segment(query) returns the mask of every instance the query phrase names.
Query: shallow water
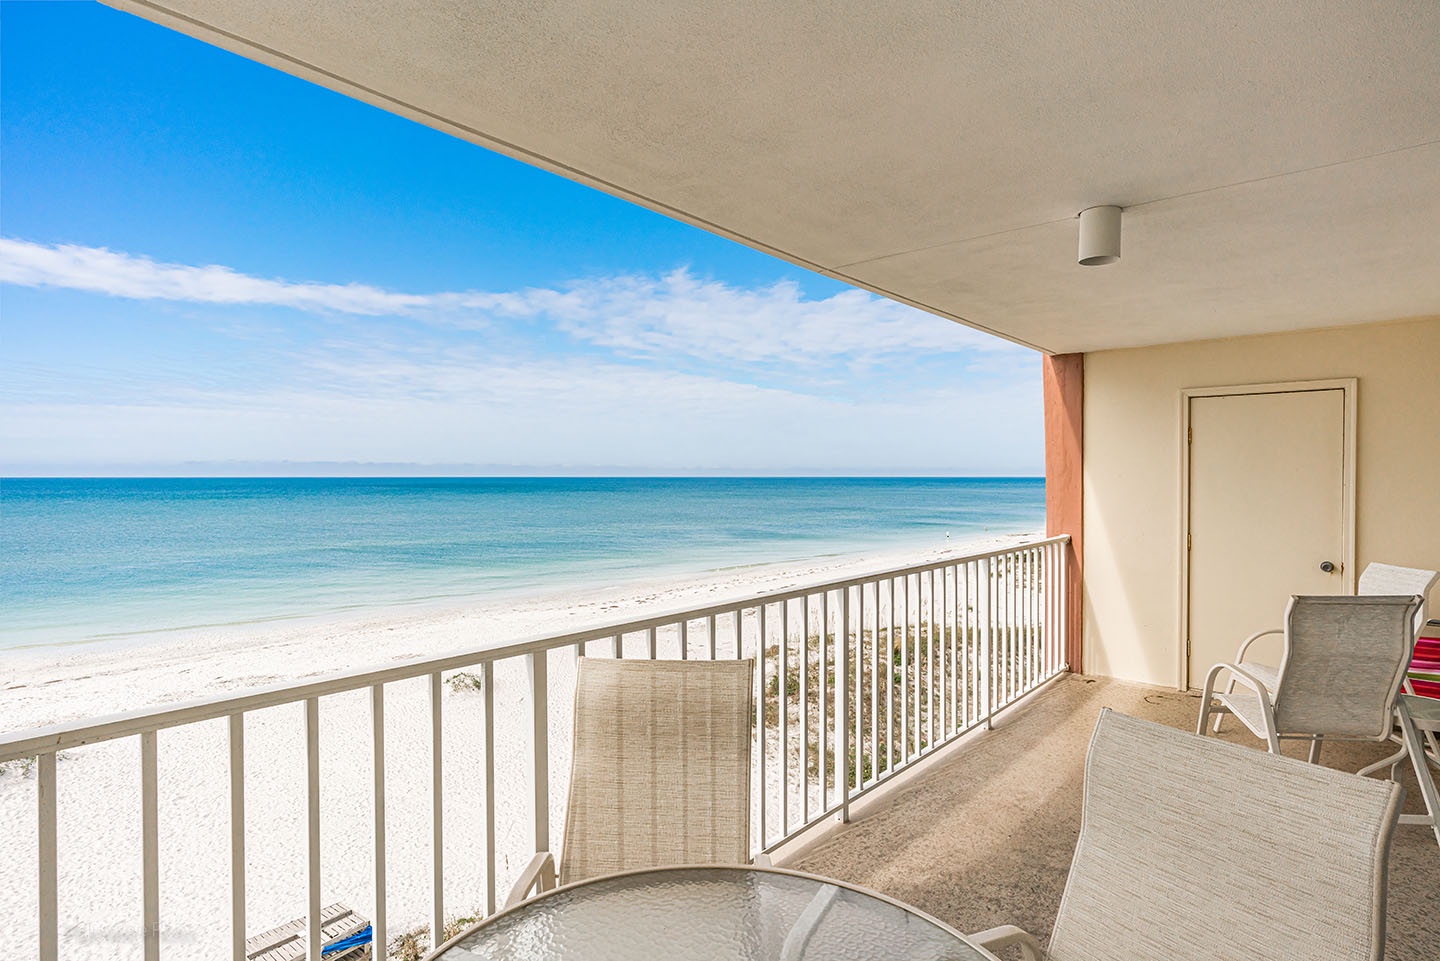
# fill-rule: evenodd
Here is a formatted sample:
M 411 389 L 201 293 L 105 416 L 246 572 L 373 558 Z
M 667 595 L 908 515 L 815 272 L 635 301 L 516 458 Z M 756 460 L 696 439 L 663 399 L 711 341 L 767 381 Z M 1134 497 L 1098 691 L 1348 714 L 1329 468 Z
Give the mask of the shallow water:
M 307 478 L 167 479 L 4 479 L 0 489 L 0 649 L 122 639 L 172 630 L 548 591 L 896 546 L 933 547 L 987 533 L 1012 533 L 1044 526 L 1044 480 L 1031 478 Z

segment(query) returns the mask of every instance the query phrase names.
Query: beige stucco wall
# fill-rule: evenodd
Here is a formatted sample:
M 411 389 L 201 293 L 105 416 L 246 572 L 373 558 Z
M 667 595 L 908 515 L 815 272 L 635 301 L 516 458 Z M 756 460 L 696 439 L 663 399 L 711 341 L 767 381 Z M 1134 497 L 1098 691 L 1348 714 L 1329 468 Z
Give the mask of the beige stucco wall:
M 1180 499 L 1179 393 L 1182 388 L 1358 377 L 1356 556 L 1359 570 L 1372 560 L 1440 570 L 1440 317 L 1417 321 L 1086 354 L 1084 376 L 1085 671 L 1170 686 L 1179 683 Z M 1440 596 L 1431 596 L 1431 617 L 1440 616 Z

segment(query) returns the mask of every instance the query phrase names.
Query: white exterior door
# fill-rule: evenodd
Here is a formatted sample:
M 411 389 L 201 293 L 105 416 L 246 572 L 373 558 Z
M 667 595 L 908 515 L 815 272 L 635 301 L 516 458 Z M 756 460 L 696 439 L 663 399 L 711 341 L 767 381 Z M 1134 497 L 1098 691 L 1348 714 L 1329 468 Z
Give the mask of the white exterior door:
M 1198 688 L 1213 663 L 1233 660 L 1240 641 L 1257 630 L 1282 627 L 1285 604 L 1291 594 L 1337 594 L 1349 591 L 1355 573 L 1344 566 L 1351 551 L 1352 495 L 1347 482 L 1346 390 L 1340 387 L 1188 396 L 1188 521 L 1187 685 Z M 1268 638 L 1251 648 L 1256 660 L 1278 665 L 1279 638 Z

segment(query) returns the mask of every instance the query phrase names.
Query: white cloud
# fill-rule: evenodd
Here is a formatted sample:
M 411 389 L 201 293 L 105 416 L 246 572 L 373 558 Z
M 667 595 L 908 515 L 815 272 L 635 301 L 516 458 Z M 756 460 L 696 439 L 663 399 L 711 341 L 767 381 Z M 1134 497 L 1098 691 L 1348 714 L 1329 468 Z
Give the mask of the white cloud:
M 630 356 L 650 357 L 679 354 L 744 362 L 777 362 L 802 366 L 845 358 L 863 363 L 901 354 L 965 352 L 969 351 L 1034 353 L 991 336 L 860 290 L 847 290 L 823 299 L 807 300 L 798 285 L 788 280 L 753 290 L 697 278 L 682 268 L 659 278 L 626 277 L 575 284 L 568 292 L 577 295 L 555 312 L 562 326 L 576 336 Z
M 793 281 L 747 289 L 676 270 L 662 276 L 591 278 L 553 289 L 401 293 L 367 285 L 330 285 L 251 277 L 227 267 L 168 264 L 105 249 L 0 239 L 0 283 L 56 287 L 137 300 L 286 307 L 312 314 L 370 318 L 341 325 L 278 327 L 285 337 L 241 337 L 222 321 L 192 340 L 129 343 L 123 331 L 101 330 L 105 341 L 81 358 L 66 348 L 7 356 L 0 388 L 0 464 L 373 461 L 420 464 L 539 465 L 563 469 L 602 465 L 661 470 L 747 470 L 1034 472 L 1038 467 L 1040 409 L 1038 354 L 859 290 L 811 299 Z M 391 325 L 393 317 L 423 320 L 429 329 Z
M 750 289 L 697 277 L 682 267 L 663 276 L 630 275 L 577 281 L 560 289 L 532 288 L 501 292 L 467 291 L 403 293 L 364 284 L 329 284 L 254 277 L 228 267 L 169 264 L 104 248 L 45 244 L 0 237 L 0 282 L 31 287 L 58 287 L 130 299 L 286 307 L 313 313 L 405 317 L 456 328 L 488 327 L 498 320 L 523 319 L 551 323 L 577 340 L 631 358 L 691 357 L 700 360 L 806 368 L 836 363 L 865 367 L 906 354 L 1030 355 L 1030 350 L 860 290 L 847 290 L 822 299 L 808 299 L 792 280 Z
M 332 285 L 255 278 L 222 266 L 192 266 L 165 264 L 108 249 L 70 245 L 47 245 L 0 237 L 0 282 L 33 287 L 59 287 L 131 299 L 186 301 L 198 303 L 264 305 L 371 315 L 409 313 L 424 303 L 425 298 L 389 292 L 366 284 Z

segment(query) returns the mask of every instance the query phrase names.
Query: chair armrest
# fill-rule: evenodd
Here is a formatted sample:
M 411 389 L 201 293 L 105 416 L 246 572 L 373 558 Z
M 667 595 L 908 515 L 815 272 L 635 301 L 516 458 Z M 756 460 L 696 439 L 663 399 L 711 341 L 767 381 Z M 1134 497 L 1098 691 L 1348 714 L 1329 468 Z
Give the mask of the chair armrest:
M 526 900 L 532 889 L 538 894 L 556 887 L 556 867 L 553 855 L 549 852 L 541 852 L 534 855 L 514 884 L 503 906 L 506 910 Z
M 1207 675 L 1203 694 L 1208 697 L 1214 691 L 1214 682 L 1220 671 L 1225 670 L 1230 672 L 1232 681 L 1239 681 L 1259 694 L 1263 702 L 1269 703 L 1270 691 L 1262 680 L 1238 664 L 1224 663 L 1217 663 L 1211 667 Z
M 1277 628 L 1257 632 L 1251 635 L 1244 640 L 1239 647 L 1235 659 L 1235 663 L 1241 663 L 1244 659 L 1245 654 L 1251 644 L 1260 638 L 1274 634 L 1283 634 L 1285 630 Z
M 967 940 L 989 952 L 1015 945 L 1020 947 L 1024 961 L 1043 961 L 1044 954 L 1037 940 L 1027 932 L 1013 925 L 1002 925 L 980 932 L 966 935 Z

